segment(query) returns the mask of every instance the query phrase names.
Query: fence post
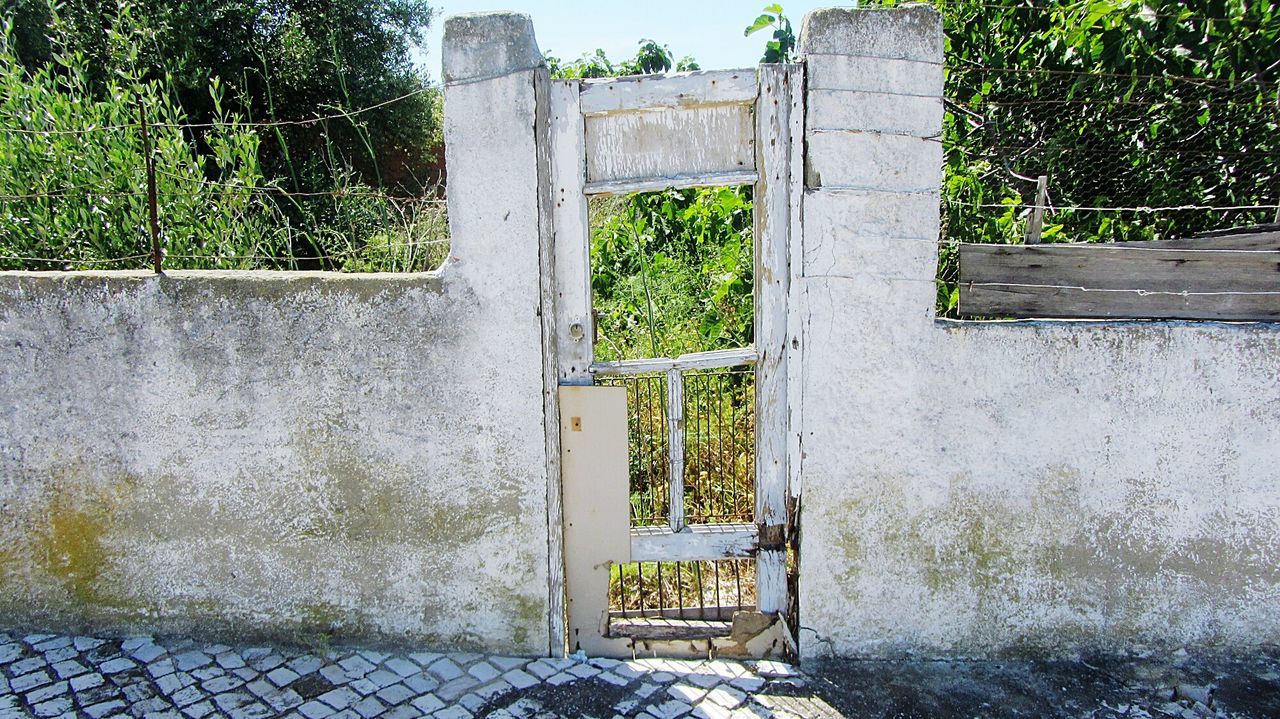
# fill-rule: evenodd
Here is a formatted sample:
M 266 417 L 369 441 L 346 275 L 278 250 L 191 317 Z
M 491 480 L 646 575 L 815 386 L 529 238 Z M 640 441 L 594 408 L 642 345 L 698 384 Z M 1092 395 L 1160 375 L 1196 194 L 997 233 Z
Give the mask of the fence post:
M 149 228 L 154 271 L 157 275 L 162 273 L 163 253 L 159 236 L 157 191 L 156 184 L 156 173 L 146 114 L 144 106 L 139 102 L 140 125 L 143 144 L 144 164 L 146 174 Z
M 1032 214 L 1029 220 L 1025 236 L 1024 243 L 1028 245 L 1041 243 L 1044 211 L 1047 198 L 1047 176 L 1041 174 L 1037 179 L 1037 190 L 1035 203 Z

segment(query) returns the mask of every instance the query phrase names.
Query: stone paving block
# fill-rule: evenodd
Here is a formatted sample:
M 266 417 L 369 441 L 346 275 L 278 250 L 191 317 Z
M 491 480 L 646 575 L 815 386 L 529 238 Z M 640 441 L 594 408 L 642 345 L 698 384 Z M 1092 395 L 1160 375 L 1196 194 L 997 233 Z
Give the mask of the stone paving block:
M 475 663 L 467 669 L 467 673 L 474 677 L 482 683 L 491 681 L 501 675 L 500 671 L 488 662 L 482 660 Z
M 32 648 L 42 653 L 65 647 L 71 647 L 73 643 L 71 637 L 67 636 L 56 635 L 32 645 Z
M 731 686 L 722 685 L 713 689 L 704 698 L 728 709 L 733 709 L 742 703 L 747 698 L 745 693 Z
M 238 677 L 228 675 L 225 675 L 208 680 L 201 685 L 204 690 L 215 695 L 230 691 L 242 686 L 245 683 Z
M 348 683 L 347 686 L 354 690 L 362 696 L 367 696 L 376 692 L 381 687 L 366 678 L 361 678 Z
M 171 704 L 163 698 L 154 696 L 134 703 L 130 706 L 130 711 L 136 716 L 152 712 L 168 710 L 172 708 Z
M 59 663 L 79 656 L 79 652 L 72 646 L 67 646 L 42 653 L 45 659 L 49 664 Z
M 69 693 L 69 685 L 67 681 L 60 681 L 40 687 L 31 691 L 26 694 L 25 699 L 27 703 L 33 705 L 61 695 Z
M 375 697 L 371 696 L 363 699 L 355 704 L 352 709 L 364 719 L 372 719 L 383 713 L 387 707 L 379 700 Z
M 379 689 L 381 689 L 399 682 L 403 676 L 409 676 L 419 671 L 418 667 L 411 663 L 405 662 L 414 668 L 412 671 L 404 675 L 400 675 L 386 669 L 378 669 L 366 675 L 365 680 L 373 683 Z
M 575 676 L 566 672 L 561 672 L 546 679 L 545 681 L 554 686 L 560 686 L 578 680 L 578 677 Z
M 12 691 L 19 693 L 24 693 L 37 687 L 51 683 L 52 679 L 46 671 L 38 671 L 14 677 L 10 680 L 10 684 Z
M 264 656 L 258 657 L 252 659 L 245 657 L 250 667 L 259 672 L 264 672 L 276 668 L 285 662 L 285 658 L 276 653 L 270 653 Z
M 433 694 L 424 694 L 411 701 L 410 704 L 424 713 L 429 713 L 437 711 L 445 706 L 445 702 Z
M 213 658 L 201 651 L 193 650 L 176 655 L 173 659 L 176 669 L 184 671 L 191 671 L 198 668 L 203 667 L 214 662 Z
M 376 665 L 381 664 L 388 659 L 391 655 L 385 652 L 373 650 L 361 650 L 359 654 L 372 663 Z
M 385 669 L 401 677 L 406 677 L 417 673 L 422 670 L 419 666 L 405 659 L 399 658 L 393 658 L 385 661 L 384 665 Z
M 748 676 L 744 676 L 730 680 L 729 684 L 736 688 L 749 693 L 753 693 L 760 690 L 765 684 L 764 680 L 758 677 Z
M 487 661 L 505 672 L 517 668 L 522 667 L 530 661 L 524 658 L 516 657 L 494 656 L 496 657 L 487 657 Z
M 181 715 L 179 712 L 172 710 L 164 710 L 160 711 L 149 712 L 142 715 L 142 719 L 181 719 Z
M 382 715 L 383 719 L 416 719 L 423 716 L 423 712 L 410 704 L 405 704 L 391 709 Z
M 378 691 L 376 695 L 379 699 L 388 705 L 395 706 L 408 701 L 412 697 L 417 696 L 418 693 L 402 684 L 393 684 Z
M 567 669 L 567 672 L 581 678 L 589 678 L 600 673 L 600 669 L 590 664 L 582 663 L 584 664 L 577 664 Z
M 433 692 L 447 702 L 452 702 L 475 687 L 480 683 L 474 678 L 468 675 L 463 675 L 458 678 L 443 684 Z
M 118 699 L 100 703 L 85 707 L 83 711 L 92 719 L 99 719 L 111 713 L 127 708 L 127 704 L 122 700 Z
M 447 682 L 458 678 L 464 675 L 463 670 L 451 659 L 446 657 L 439 660 L 428 667 L 428 671 L 442 680 Z
M 139 680 L 121 687 L 125 699 L 132 704 L 144 701 L 153 697 L 155 693 L 151 686 L 147 682 Z
M 20 644 L 14 643 L 0 644 L 0 664 L 7 664 L 17 660 L 22 657 L 25 651 L 24 647 Z
M 47 663 L 43 657 L 36 656 L 13 662 L 9 669 L 11 677 L 30 673 L 46 667 Z
M 777 678 L 798 676 L 800 672 L 790 665 L 780 662 L 768 660 L 763 660 L 756 663 L 755 668 L 757 674 L 762 677 L 769 678 Z
M 648 707 L 647 711 L 654 714 L 660 719 L 673 719 L 687 715 L 692 711 L 693 707 L 688 703 L 673 699 L 654 706 Z
M 424 668 L 437 661 L 445 655 L 432 652 L 415 652 L 409 654 L 409 658 Z
M 504 680 L 500 679 L 483 686 L 472 693 L 486 702 L 511 690 L 513 687 Z
M 237 676 L 247 682 L 255 679 L 259 676 L 259 672 L 251 667 L 246 666 L 237 668 L 231 670 L 231 674 Z
M 197 704 L 190 705 L 182 710 L 183 714 L 194 719 L 201 719 L 215 711 L 215 708 L 211 702 L 204 701 Z
M 246 666 L 245 660 L 238 654 L 228 650 L 213 656 L 216 662 L 225 669 L 230 670 Z
M 211 665 L 190 671 L 190 675 L 194 677 L 199 681 L 203 681 L 226 675 L 225 672 L 220 666 Z
M 528 673 L 520 669 L 514 669 L 504 674 L 503 678 L 517 689 L 524 689 L 536 685 L 539 680 Z
M 559 669 L 554 666 L 544 659 L 539 659 L 532 662 L 526 666 L 526 670 L 535 675 L 540 679 L 544 680 L 558 673 Z
M 56 663 L 50 667 L 57 675 L 61 679 L 67 679 L 82 674 L 87 673 L 89 670 L 77 661 L 70 659 Z
M 308 719 L 323 719 L 332 715 L 335 711 L 331 706 L 319 701 L 314 700 L 303 704 L 298 707 L 298 711 Z
M 151 662 L 147 666 L 147 671 L 153 678 L 157 678 L 178 670 L 177 665 L 173 659 L 166 658 Z M 216 674 L 222 674 L 222 669 L 215 667 L 206 667 L 191 673 L 200 676 L 197 672 L 206 670 L 216 672 Z
M 73 637 L 72 643 L 77 651 L 84 652 L 98 647 L 104 644 L 104 640 L 93 637 L 81 636 Z
M 238 653 L 247 661 L 255 660 L 269 655 L 273 652 L 273 648 L 260 646 L 241 649 Z
M 375 669 L 376 665 L 370 662 L 358 654 L 354 654 L 338 662 L 338 663 L 352 680 L 363 677 Z
M 322 666 L 319 671 L 319 675 L 336 685 L 345 684 L 348 680 L 348 676 L 343 668 L 335 664 Z
M 284 687 L 301 677 L 300 674 L 291 669 L 286 666 L 281 666 L 269 672 L 265 675 L 266 680 L 278 687 Z
M 646 698 L 661 689 L 660 685 L 647 681 L 642 683 L 634 690 L 634 694 L 642 698 Z
M 691 714 L 699 719 L 731 719 L 733 713 L 728 709 L 712 702 L 704 702 L 695 706 Z
M 207 695 L 199 687 L 193 686 L 189 686 L 178 690 L 170 696 L 171 701 L 177 706 L 181 708 L 195 703 L 201 700 Z
M 295 672 L 300 676 L 312 673 L 320 669 L 324 663 L 321 658 L 311 655 L 304 655 L 291 660 L 286 664 L 287 668 Z
M 675 699 L 683 701 L 692 705 L 704 697 L 706 693 L 705 689 L 680 682 L 677 682 L 667 688 L 667 693 Z
M 426 693 L 435 690 L 440 684 L 440 682 L 426 673 L 422 673 L 406 678 L 403 682 L 404 685 L 410 688 L 417 693 Z
M 599 674 L 597 678 L 611 684 L 618 686 L 625 686 L 630 683 L 631 680 L 608 671 Z
M 69 697 L 57 697 L 32 706 L 32 710 L 37 717 L 54 717 L 62 714 L 72 709 L 73 706 L 72 701 Z
M 318 697 L 319 700 L 337 709 L 345 709 L 360 700 L 361 696 L 347 686 L 337 688 Z
M 105 674 L 114 674 L 136 668 L 139 666 L 133 661 L 124 657 L 120 657 L 103 663 L 98 666 L 98 670 Z
M 466 709 L 458 705 L 454 705 L 438 711 L 433 715 L 434 719 L 471 719 L 472 713 Z
M 654 682 L 666 684 L 675 680 L 676 676 L 670 673 L 658 671 L 660 672 L 655 672 L 649 675 L 649 679 Z

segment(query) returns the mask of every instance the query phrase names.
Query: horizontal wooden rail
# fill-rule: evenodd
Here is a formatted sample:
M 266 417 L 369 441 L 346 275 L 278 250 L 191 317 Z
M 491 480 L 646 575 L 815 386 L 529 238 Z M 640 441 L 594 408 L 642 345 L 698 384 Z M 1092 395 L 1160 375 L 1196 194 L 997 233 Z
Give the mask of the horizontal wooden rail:
M 1269 226 L 1255 230 L 1176 240 L 1095 244 L 991 245 L 961 244 L 960 249 L 959 312 L 965 317 L 1188 319 L 1246 321 L 1280 321 L 1280 229 Z
M 674 359 L 666 358 L 652 358 L 611 362 L 599 362 L 591 365 L 590 372 L 604 376 L 619 376 L 660 373 L 672 370 L 685 371 L 724 368 L 754 364 L 758 360 L 755 348 L 739 348 L 728 350 L 720 350 L 682 355 Z
M 720 70 L 583 80 L 580 101 L 582 113 L 587 116 L 618 112 L 639 111 L 661 108 L 677 108 L 713 104 L 744 104 L 754 102 L 757 94 L 756 69 Z
M 661 561 L 665 562 L 688 561 L 705 561 L 752 557 L 758 545 L 758 528 L 752 524 L 699 524 L 686 526 L 683 531 L 673 532 L 667 527 L 640 527 L 631 529 L 631 562 Z
M 613 195 L 697 187 L 737 186 L 756 183 L 759 174 L 754 171 L 734 171 L 692 175 L 589 182 L 584 185 L 584 193 L 588 195 Z

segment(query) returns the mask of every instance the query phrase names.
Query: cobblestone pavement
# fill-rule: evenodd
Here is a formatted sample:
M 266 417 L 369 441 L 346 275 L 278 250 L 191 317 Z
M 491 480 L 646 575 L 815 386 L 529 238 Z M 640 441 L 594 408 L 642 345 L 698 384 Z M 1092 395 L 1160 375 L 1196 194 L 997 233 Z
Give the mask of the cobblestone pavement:
M 311 719 L 436 718 L 551 719 L 578 717 L 656 719 L 794 717 L 1181 717 L 1280 717 L 1280 655 L 1266 652 L 1244 659 L 1203 660 L 1195 657 L 1083 662 L 828 662 L 807 675 L 782 662 L 683 661 L 658 659 L 534 659 L 431 652 L 392 653 L 353 649 L 317 650 L 230 646 L 146 637 L 116 639 L 0 631 L 0 719 L 35 717 L 177 719 L 289 717 Z

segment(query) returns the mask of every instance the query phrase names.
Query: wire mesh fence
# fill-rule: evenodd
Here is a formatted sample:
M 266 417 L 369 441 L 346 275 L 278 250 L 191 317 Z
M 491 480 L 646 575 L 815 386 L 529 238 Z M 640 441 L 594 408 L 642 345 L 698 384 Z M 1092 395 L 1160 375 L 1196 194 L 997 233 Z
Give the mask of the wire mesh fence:
M 688 372 L 684 376 L 685 445 L 684 450 L 684 497 L 686 522 L 694 524 L 745 523 L 753 522 L 755 454 L 754 421 L 754 371 L 747 367 Z M 597 384 L 626 387 L 628 407 L 630 506 L 632 526 L 665 526 L 668 522 L 670 502 L 670 466 L 668 460 L 667 391 L 665 374 L 597 378 Z
M 674 619 L 717 621 L 730 621 L 734 611 L 755 607 L 755 568 L 753 560 L 728 559 L 712 561 L 686 562 L 643 562 L 615 565 L 611 571 L 609 603 L 611 613 L 616 617 L 662 617 Z

